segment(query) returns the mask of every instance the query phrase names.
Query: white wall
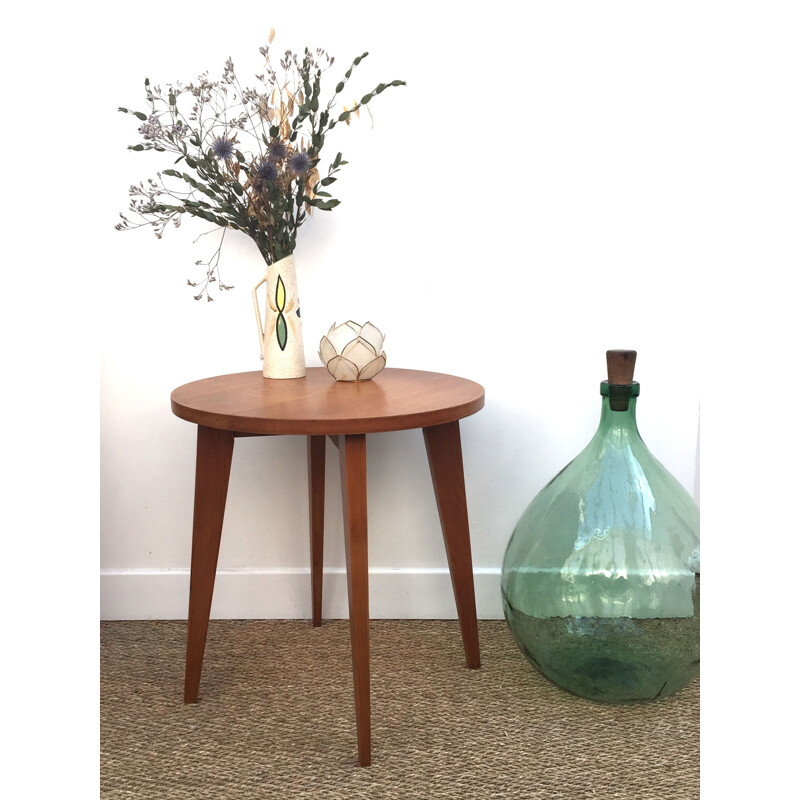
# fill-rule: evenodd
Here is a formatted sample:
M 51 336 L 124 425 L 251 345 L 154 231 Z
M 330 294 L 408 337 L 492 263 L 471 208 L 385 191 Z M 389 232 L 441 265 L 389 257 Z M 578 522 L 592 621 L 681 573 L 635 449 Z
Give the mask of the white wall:
M 491 14 L 472 15 L 462 4 L 406 3 L 402 9 L 343 2 L 292 4 L 237 3 L 236 19 L 252 22 L 251 35 L 224 19 L 187 31 L 184 12 L 173 4 L 158 5 L 157 23 L 131 15 L 113 32 L 119 56 L 100 77 L 108 110 L 96 148 L 107 167 L 101 186 L 106 218 L 96 240 L 102 262 L 101 535 L 103 618 L 180 617 L 186 615 L 192 508 L 195 430 L 171 414 L 168 394 L 178 385 L 201 377 L 260 368 L 249 288 L 259 274 L 259 258 L 251 241 L 233 232 L 226 237 L 221 274 L 237 288 L 211 303 L 194 301 L 186 280 L 214 248 L 217 233 L 192 241 L 211 226 L 185 226 L 157 241 L 149 231 L 115 232 L 116 215 L 127 207 L 127 187 L 170 165 L 168 159 L 124 149 L 136 141 L 134 119 L 114 112 L 116 106 L 141 107 L 142 82 L 188 81 L 207 68 L 214 77 L 230 54 L 243 80 L 262 68 L 258 48 L 275 26 L 275 48 L 324 47 L 337 57 L 334 80 L 363 49 L 371 52 L 350 83 L 357 98 L 383 80 L 406 79 L 408 86 L 388 90 L 370 104 L 375 117 L 337 128 L 325 146 L 329 159 L 340 149 L 348 162 L 335 186 L 342 205 L 301 228 L 297 252 L 307 363 L 315 365 L 317 341 L 334 320 L 369 319 L 386 331 L 389 366 L 449 372 L 476 380 L 486 388 L 486 408 L 461 424 L 480 616 L 499 617 L 499 565 L 514 523 L 537 491 L 586 444 L 597 423 L 606 348 L 638 349 L 639 423 L 644 440 L 689 491 L 700 492 L 695 478 L 700 368 L 696 282 L 705 267 L 703 161 L 713 143 L 703 138 L 713 80 L 705 66 L 702 25 L 686 25 L 687 7 L 616 4 L 494 4 Z M 305 449 L 300 436 L 236 441 L 213 615 L 234 617 L 309 616 Z M 451 616 L 455 614 L 421 434 L 412 430 L 368 439 L 371 599 L 373 616 Z M 328 468 L 325 615 L 346 616 L 338 466 L 329 452 Z

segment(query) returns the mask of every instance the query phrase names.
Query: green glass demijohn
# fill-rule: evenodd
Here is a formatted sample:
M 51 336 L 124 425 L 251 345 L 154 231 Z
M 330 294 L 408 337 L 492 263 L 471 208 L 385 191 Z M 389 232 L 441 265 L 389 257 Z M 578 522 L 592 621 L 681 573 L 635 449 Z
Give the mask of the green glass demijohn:
M 632 380 L 636 351 L 614 350 L 607 352 L 609 380 L 601 383 L 602 407 L 599 428 L 585 449 L 539 492 L 520 519 L 507 546 L 502 571 L 502 596 L 505 615 L 516 643 L 532 664 L 547 678 L 565 690 L 593 700 L 615 703 L 641 702 L 668 696 L 688 684 L 699 672 L 700 575 L 699 512 L 694 500 L 647 448 L 637 429 L 635 413 L 640 384 Z

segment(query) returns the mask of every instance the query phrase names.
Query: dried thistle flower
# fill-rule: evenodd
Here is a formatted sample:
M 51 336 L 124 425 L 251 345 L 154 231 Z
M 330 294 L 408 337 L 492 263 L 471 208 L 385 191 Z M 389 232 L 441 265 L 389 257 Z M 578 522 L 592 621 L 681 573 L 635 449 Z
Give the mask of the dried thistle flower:
M 212 154 L 219 160 L 229 161 L 233 157 L 234 151 L 234 140 L 222 135 L 215 138 L 211 146 Z
M 308 172 L 311 166 L 311 160 L 309 156 L 306 152 L 296 152 L 291 155 L 288 160 L 288 166 L 292 173 L 299 176 Z
M 287 157 L 289 151 L 283 141 L 275 139 L 269 143 L 268 148 L 269 159 L 276 162 L 281 161 Z

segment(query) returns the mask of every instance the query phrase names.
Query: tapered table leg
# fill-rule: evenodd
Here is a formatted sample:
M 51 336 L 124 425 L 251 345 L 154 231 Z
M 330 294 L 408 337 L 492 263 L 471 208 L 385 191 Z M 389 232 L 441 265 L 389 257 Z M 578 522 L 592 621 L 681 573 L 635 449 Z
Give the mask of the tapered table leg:
M 231 432 L 198 425 L 194 512 L 186 662 L 184 703 L 193 703 L 197 700 L 214 585 L 233 450 L 234 436 Z
M 480 658 L 468 518 L 459 425 L 458 420 L 440 425 L 423 428 L 430 469 L 437 502 L 466 657 L 467 667 L 480 668 Z
M 366 438 L 364 434 L 340 436 L 339 448 L 348 585 L 350 625 L 359 761 L 363 767 L 371 764 L 370 702 L 368 572 L 366 465 Z
M 308 464 L 310 543 L 312 598 L 312 625 L 317 626 L 322 625 L 322 593 L 323 571 L 325 468 L 325 454 L 326 436 L 307 436 Z

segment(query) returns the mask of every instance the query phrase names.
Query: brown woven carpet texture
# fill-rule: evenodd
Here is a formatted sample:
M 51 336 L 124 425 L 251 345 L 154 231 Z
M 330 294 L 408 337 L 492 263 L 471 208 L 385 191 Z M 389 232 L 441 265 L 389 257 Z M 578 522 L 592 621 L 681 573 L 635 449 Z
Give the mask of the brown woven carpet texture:
M 198 704 L 183 705 L 183 676 L 186 623 L 181 621 L 101 622 L 101 799 L 138 798 L 145 800 L 247 800 L 258 798 L 482 798 L 627 798 L 639 800 L 694 800 L 699 797 L 699 680 L 672 697 L 644 705 L 612 706 L 588 701 L 563 692 L 540 676 L 518 651 L 504 621 L 479 621 L 482 669 L 467 670 L 456 620 L 374 620 L 370 622 L 373 766 L 358 767 L 348 621 L 325 621 L 321 629 L 299 620 L 211 620 Z

